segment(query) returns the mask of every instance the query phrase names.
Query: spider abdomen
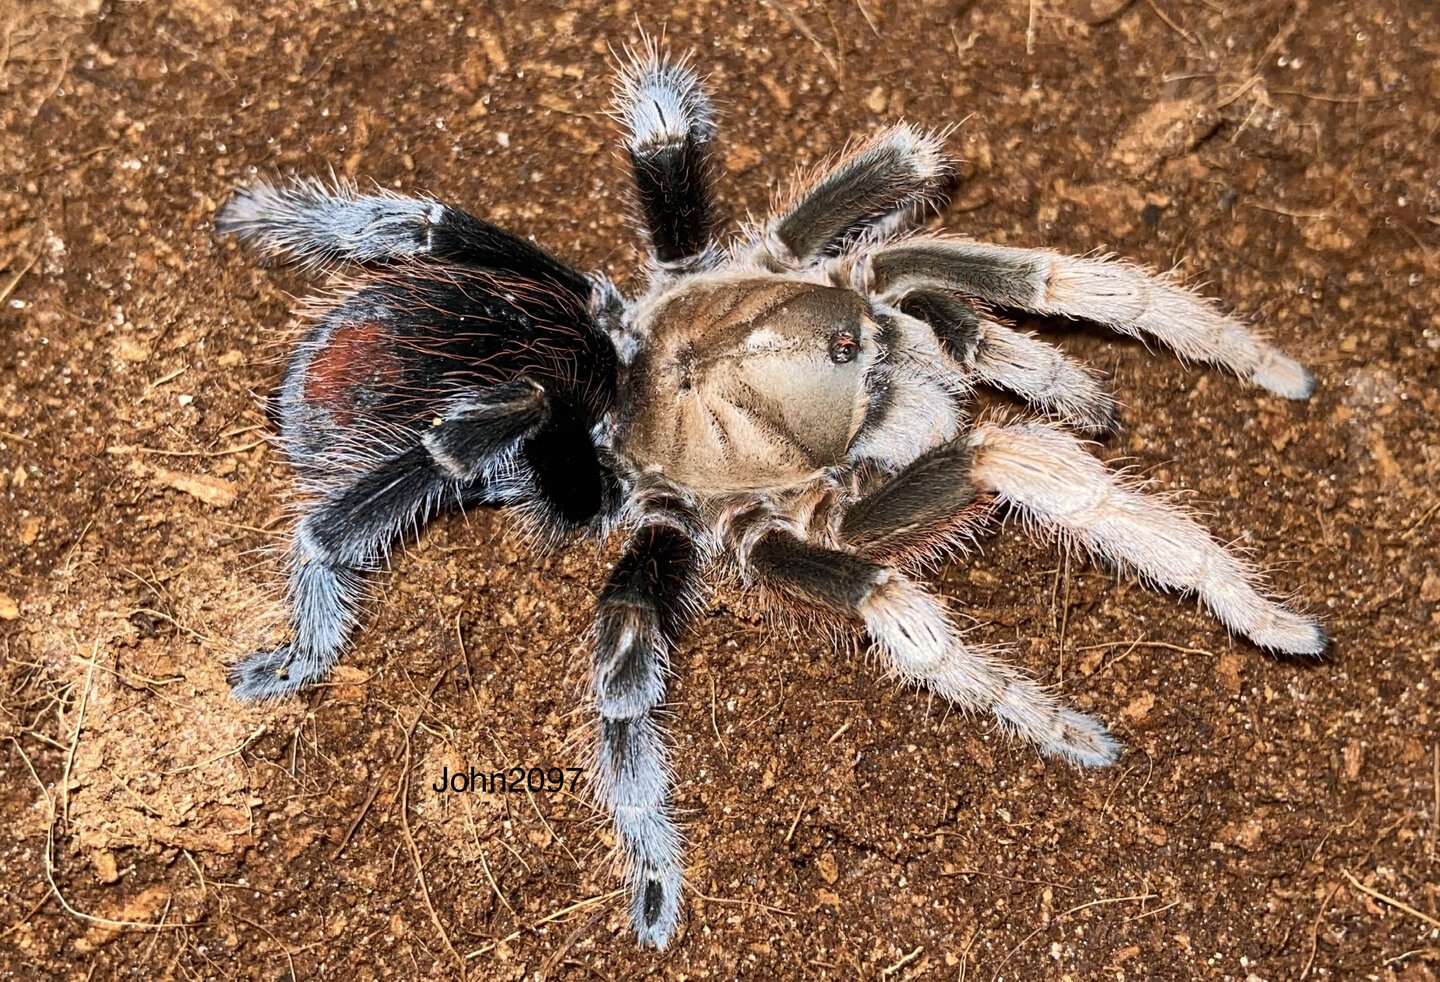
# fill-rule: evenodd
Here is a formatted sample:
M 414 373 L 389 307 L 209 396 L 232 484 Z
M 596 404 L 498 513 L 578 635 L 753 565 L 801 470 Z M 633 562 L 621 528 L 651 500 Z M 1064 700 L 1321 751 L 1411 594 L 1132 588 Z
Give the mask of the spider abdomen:
M 413 447 L 448 404 L 484 387 L 525 378 L 541 386 L 566 415 L 578 416 L 588 428 L 608 410 L 615 396 L 615 357 L 609 341 L 594 328 L 582 297 L 490 271 L 421 266 L 384 274 L 359 286 L 335 304 L 321 309 L 316 324 L 290 364 L 281 398 L 282 433 L 295 466 L 309 477 L 321 479 L 346 475 Z

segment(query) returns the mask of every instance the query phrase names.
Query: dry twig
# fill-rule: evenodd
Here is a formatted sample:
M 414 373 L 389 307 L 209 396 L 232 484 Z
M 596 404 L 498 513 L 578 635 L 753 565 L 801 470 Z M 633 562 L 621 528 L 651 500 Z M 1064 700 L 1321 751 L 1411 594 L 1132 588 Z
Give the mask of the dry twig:
M 1349 870 L 1341 870 L 1343 874 L 1355 888 L 1373 898 L 1419 919 L 1435 928 L 1440 928 L 1440 920 L 1425 913 L 1396 898 L 1392 897 L 1362 883 Z

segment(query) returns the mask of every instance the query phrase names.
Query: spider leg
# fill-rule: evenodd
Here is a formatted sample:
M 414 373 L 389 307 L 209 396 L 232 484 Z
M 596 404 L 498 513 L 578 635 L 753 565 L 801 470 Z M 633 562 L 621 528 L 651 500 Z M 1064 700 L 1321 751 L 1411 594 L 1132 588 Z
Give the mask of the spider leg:
M 456 399 L 449 412 L 422 435 L 422 444 L 444 476 L 456 481 L 485 483 L 499 503 L 521 506 L 538 519 L 541 532 L 556 533 L 580 530 L 603 512 L 609 514 L 620 494 L 611 466 L 601 458 L 583 415 L 565 399 L 551 394 L 528 378 L 516 382 L 496 385 Z M 513 466 L 496 467 L 511 447 L 518 448 Z
M 431 427 L 420 437 L 423 447 L 433 459 L 439 470 L 456 480 L 473 481 L 481 477 L 484 470 L 497 456 L 520 440 L 539 431 L 548 423 L 552 405 L 544 389 L 533 381 L 523 379 L 465 393 L 455 399 L 443 414 L 434 418 Z
M 859 261 L 864 264 L 855 277 L 888 303 L 918 288 L 937 288 L 976 298 L 987 303 L 1040 314 L 1095 321 L 1122 333 L 1161 341 L 1183 358 L 1218 364 L 1284 398 L 1307 399 L 1314 389 L 1313 377 L 1300 365 L 1258 337 L 1239 320 L 1222 314 L 1212 303 L 1186 289 L 1125 263 L 1068 256 L 1041 249 L 1020 249 L 945 238 L 923 237 L 878 247 Z
M 523 441 L 519 453 L 529 485 L 523 500 L 529 512 L 537 517 L 540 531 L 576 531 L 594 521 L 598 515 L 610 515 L 618 504 L 620 491 L 610 460 L 600 454 L 584 418 L 569 402 L 554 398 L 550 404 L 549 417 L 538 431 Z
M 965 440 L 956 440 L 927 453 L 876 488 L 868 489 L 864 496 L 845 511 L 839 528 L 841 540 L 867 561 L 887 565 L 903 565 L 918 558 L 939 558 L 977 525 L 985 510 L 976 500 L 976 491 L 969 477 L 974 452 Z
M 1086 432 L 1098 435 L 1113 431 L 1117 420 L 1114 398 L 1102 388 L 1095 376 L 1051 345 L 995 321 L 955 294 L 933 289 L 915 289 L 900 299 L 899 310 L 932 326 L 946 353 L 968 370 L 967 374 L 986 384 L 1008 391 Z
M 670 653 L 690 620 L 700 579 L 697 551 L 690 535 L 669 524 L 645 524 L 635 533 L 624 557 L 616 566 L 597 601 L 591 683 L 600 719 L 595 773 L 598 791 L 613 819 L 626 865 L 631 921 L 641 944 L 665 949 L 678 923 L 683 865 L 680 834 L 672 816 L 669 755 L 656 714 L 664 698 Z
M 972 475 L 976 485 L 1020 509 L 1025 516 L 1045 528 L 1056 529 L 1094 553 L 1162 587 L 1196 593 L 1213 614 L 1231 630 L 1270 650 L 1311 656 L 1321 654 L 1329 643 L 1326 634 L 1315 621 L 1293 612 L 1259 593 L 1260 579 L 1253 570 L 1222 547 L 1182 509 L 1126 487 L 1074 437 L 1044 423 L 1008 425 L 980 424 L 969 437 L 975 453 Z
M 237 698 L 254 699 L 285 696 L 327 675 L 343 652 L 358 621 L 364 590 L 364 574 L 374 569 L 406 527 L 419 527 L 452 500 L 472 499 L 484 491 L 487 466 L 545 423 L 546 406 L 543 389 L 523 381 L 480 391 L 455 401 L 419 444 L 388 459 L 345 486 L 332 490 L 300 519 L 291 544 L 291 570 L 287 594 L 292 640 L 275 649 L 254 653 L 233 667 L 228 678 Z
M 623 66 L 615 90 L 614 113 L 626 130 L 625 147 L 631 164 L 637 196 L 653 259 L 663 268 L 681 272 L 714 266 L 710 235 L 715 219 L 712 199 L 709 151 L 716 135 L 715 114 L 698 76 L 684 58 L 673 60 L 658 54 L 653 45 L 648 45 Z
M 365 589 L 364 576 L 388 549 L 398 522 L 421 521 L 439 504 L 441 486 L 423 468 L 423 452 L 412 451 L 392 459 L 352 487 L 331 494 L 300 520 L 291 541 L 287 602 L 292 639 L 274 649 L 254 652 L 231 668 L 228 679 L 235 697 L 246 700 L 283 697 L 324 678 L 337 662 L 358 622 Z
M 883 237 L 909 228 L 922 219 L 926 210 L 936 208 L 943 202 L 952 167 L 938 137 L 902 124 L 887 128 L 843 156 L 816 179 L 805 180 L 797 175 L 787 198 L 776 205 L 760 233 L 757 251 L 782 267 L 808 265 L 827 256 L 840 253 L 857 237 Z
M 235 234 L 263 255 L 297 261 L 315 268 L 329 269 L 345 264 L 391 263 L 417 259 L 451 261 L 473 267 L 510 272 L 533 280 L 557 283 L 578 297 L 589 298 L 592 286 L 585 276 L 531 243 L 440 201 L 381 192 L 361 195 L 351 183 L 337 179 L 332 185 L 312 177 L 284 183 L 261 182 L 236 191 L 215 216 L 216 228 L 222 234 Z
M 1089 767 L 1111 764 L 1121 749 L 1100 723 L 1059 703 L 1046 690 L 989 651 L 965 644 L 939 601 L 901 573 L 850 554 L 809 545 L 787 532 L 772 531 L 759 540 L 748 556 L 747 567 L 753 580 L 793 602 L 825 614 L 839 614 L 860 620 L 894 672 L 908 682 L 922 685 L 964 709 L 990 711 L 1013 733 L 1034 743 L 1042 751 Z

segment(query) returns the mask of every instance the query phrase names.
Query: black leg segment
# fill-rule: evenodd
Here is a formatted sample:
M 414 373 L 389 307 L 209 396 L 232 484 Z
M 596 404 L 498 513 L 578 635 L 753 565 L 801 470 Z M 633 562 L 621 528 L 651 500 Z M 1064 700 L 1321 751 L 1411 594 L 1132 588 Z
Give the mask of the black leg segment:
M 631 920 L 641 944 L 664 948 L 678 925 L 682 872 L 680 839 L 671 803 L 669 753 L 654 714 L 663 702 L 670 655 L 693 611 L 700 579 L 699 556 L 690 535 L 667 523 L 642 525 L 597 600 L 591 682 L 599 718 L 595 784 L 614 820 L 626 866 Z
M 522 445 L 521 455 L 533 479 L 538 498 L 536 504 L 548 520 L 565 530 L 577 529 L 591 522 L 597 515 L 613 511 L 619 505 L 620 489 L 610 459 L 597 449 L 585 418 L 567 402 L 557 399 L 552 402 L 546 424 Z
M 777 531 L 766 534 L 752 549 L 746 562 L 747 571 L 759 585 L 785 594 L 788 598 L 820 613 L 853 616 L 873 590 L 882 572 L 882 567 L 858 557 L 805 543 L 786 532 Z
M 957 440 L 928 452 L 892 478 L 871 489 L 845 513 L 841 526 L 841 539 L 858 550 L 862 556 L 887 565 L 911 556 L 932 555 L 953 541 L 959 529 L 973 522 L 977 493 L 970 477 L 974 454 L 964 440 Z
M 902 312 L 930 325 L 945 352 L 958 363 L 969 364 L 974 358 L 980 343 L 980 333 L 983 319 L 973 306 L 954 294 L 938 290 L 917 289 L 904 296 L 897 305 Z
M 473 481 L 480 477 L 486 466 L 518 441 L 539 431 L 549 420 L 551 405 L 546 393 L 538 384 L 523 379 L 515 382 L 504 383 L 458 397 L 441 416 L 436 416 L 421 438 L 422 445 L 443 471 L 458 481 Z
M 767 235 L 789 260 L 803 264 L 842 252 L 853 241 L 877 230 L 896 231 L 923 218 L 924 211 L 943 203 L 950 176 L 950 164 L 936 138 L 903 125 L 887 129 L 842 158 L 818 179 L 808 183 L 797 179 L 798 190 L 768 224 Z
M 683 270 L 708 264 L 711 233 L 715 218 L 712 200 L 710 150 L 716 132 L 712 109 L 695 72 L 685 63 L 660 59 L 652 49 L 635 58 L 622 74 L 616 94 L 616 113 L 627 130 L 625 143 L 634 178 L 638 203 L 655 261 L 666 267 Z

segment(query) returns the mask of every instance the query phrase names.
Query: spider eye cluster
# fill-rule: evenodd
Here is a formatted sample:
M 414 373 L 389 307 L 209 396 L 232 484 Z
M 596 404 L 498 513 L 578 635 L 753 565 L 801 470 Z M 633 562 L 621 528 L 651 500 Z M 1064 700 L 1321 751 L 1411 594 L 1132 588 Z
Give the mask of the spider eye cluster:
M 830 359 L 836 364 L 845 364 L 854 360 L 858 355 L 860 348 L 860 344 L 854 332 L 848 329 L 837 329 L 830 335 L 828 350 Z

